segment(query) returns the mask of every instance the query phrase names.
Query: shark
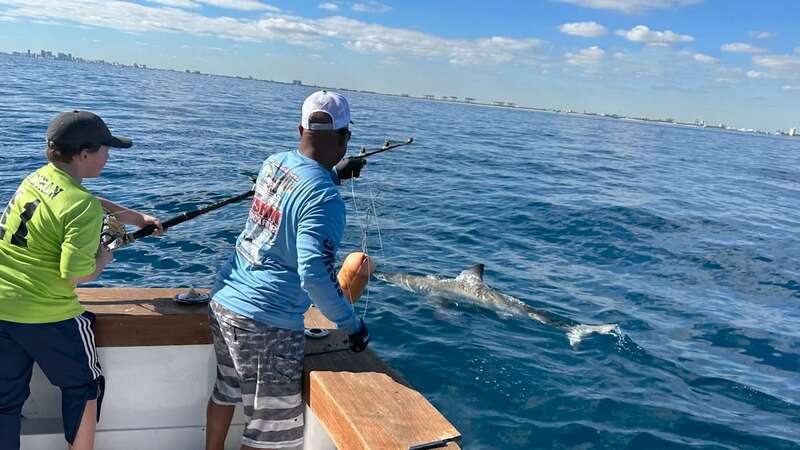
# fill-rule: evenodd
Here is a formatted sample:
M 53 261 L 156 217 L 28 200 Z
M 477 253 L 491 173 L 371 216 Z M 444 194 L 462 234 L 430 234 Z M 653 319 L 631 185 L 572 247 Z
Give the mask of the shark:
M 617 324 L 586 325 L 561 317 L 549 312 L 532 307 L 516 297 L 494 290 L 484 282 L 484 264 L 477 264 L 461 272 L 454 278 L 439 277 L 431 275 L 416 275 L 398 272 L 375 272 L 373 276 L 382 281 L 405 289 L 415 293 L 434 295 L 453 295 L 485 309 L 492 310 L 503 316 L 520 317 L 528 318 L 545 325 L 564 331 L 571 346 L 576 349 L 583 338 L 591 334 L 612 334 L 618 337 L 623 335 Z

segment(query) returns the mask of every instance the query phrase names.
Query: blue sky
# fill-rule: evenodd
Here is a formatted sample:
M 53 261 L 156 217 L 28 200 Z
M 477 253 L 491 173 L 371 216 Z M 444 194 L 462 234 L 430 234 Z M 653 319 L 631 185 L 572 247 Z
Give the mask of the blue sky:
M 430 94 L 516 102 L 521 105 L 693 120 L 772 130 L 800 126 L 800 3 L 796 0 L 551 0 L 475 2 L 459 1 L 277 1 L 243 0 L 0 0 L 0 51 L 49 49 L 83 56 L 161 67 L 282 80 L 301 79 L 307 83 L 417 95 Z

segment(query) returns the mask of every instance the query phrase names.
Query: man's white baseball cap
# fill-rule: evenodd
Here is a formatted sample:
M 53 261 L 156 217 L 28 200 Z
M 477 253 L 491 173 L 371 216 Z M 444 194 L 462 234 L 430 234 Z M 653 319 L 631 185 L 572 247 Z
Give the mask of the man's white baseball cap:
M 301 125 L 304 129 L 311 130 L 332 130 L 348 128 L 351 121 L 349 104 L 346 98 L 338 93 L 325 91 L 324 90 L 315 92 L 306 98 L 302 106 L 302 114 Z M 332 123 L 309 123 L 309 117 L 316 112 L 323 112 L 329 115 Z

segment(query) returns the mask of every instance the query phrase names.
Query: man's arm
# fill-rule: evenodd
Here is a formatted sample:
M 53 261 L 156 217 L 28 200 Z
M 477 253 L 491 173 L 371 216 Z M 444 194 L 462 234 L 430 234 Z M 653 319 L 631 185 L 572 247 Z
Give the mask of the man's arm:
M 325 316 L 348 334 L 356 333 L 361 327 L 352 307 L 344 295 L 338 283 L 336 272 L 336 252 L 345 227 L 345 205 L 340 199 L 332 199 L 306 211 L 300 221 L 297 240 L 298 268 L 302 287 Z

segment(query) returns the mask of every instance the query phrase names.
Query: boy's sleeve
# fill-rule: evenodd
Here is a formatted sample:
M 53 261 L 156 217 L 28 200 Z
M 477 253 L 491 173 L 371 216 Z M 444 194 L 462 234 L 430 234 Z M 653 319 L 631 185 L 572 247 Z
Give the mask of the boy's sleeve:
M 61 277 L 66 279 L 82 277 L 93 273 L 96 268 L 95 262 L 100 240 L 100 236 L 103 220 L 103 213 L 99 202 L 95 197 L 79 202 L 69 210 L 65 218 L 65 233 L 61 248 L 60 269 Z
M 297 242 L 298 268 L 302 287 L 325 316 L 348 334 L 357 332 L 360 326 L 352 307 L 345 297 L 338 283 L 335 267 L 337 250 L 345 228 L 345 206 L 341 199 L 335 198 L 324 202 L 311 208 L 303 214 L 299 224 Z

